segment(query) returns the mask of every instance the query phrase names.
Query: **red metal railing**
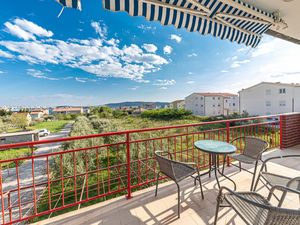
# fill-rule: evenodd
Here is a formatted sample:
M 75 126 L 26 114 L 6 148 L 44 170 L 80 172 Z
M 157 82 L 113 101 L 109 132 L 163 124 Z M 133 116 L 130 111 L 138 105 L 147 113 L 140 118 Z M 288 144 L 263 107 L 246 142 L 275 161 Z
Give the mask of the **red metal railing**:
M 280 135 L 279 130 L 280 122 L 278 116 L 265 116 L 231 120 L 225 120 L 202 123 L 115 132 L 105 133 L 76 137 L 70 137 L 51 140 L 45 140 L 33 142 L 19 143 L 0 146 L 0 150 L 4 150 L 28 146 L 30 147 L 45 148 L 45 152 L 25 157 L 0 161 L 0 170 L 1 224 L 11 224 L 27 220 L 35 221 L 37 217 L 45 218 L 79 207 L 108 199 L 118 195 L 126 195 L 129 199 L 134 190 L 151 185 L 156 179 L 157 166 L 154 157 L 154 151 L 161 149 L 168 151 L 173 154 L 175 159 L 183 161 L 196 162 L 199 168 L 206 168 L 209 164 L 208 156 L 194 148 L 194 142 L 203 139 L 214 139 L 228 142 L 236 137 L 245 135 L 258 136 L 268 141 L 272 147 L 278 147 L 280 142 Z M 14 163 L 15 167 L 8 169 L 1 169 L 10 163 Z M 244 143 L 237 143 L 239 150 Z

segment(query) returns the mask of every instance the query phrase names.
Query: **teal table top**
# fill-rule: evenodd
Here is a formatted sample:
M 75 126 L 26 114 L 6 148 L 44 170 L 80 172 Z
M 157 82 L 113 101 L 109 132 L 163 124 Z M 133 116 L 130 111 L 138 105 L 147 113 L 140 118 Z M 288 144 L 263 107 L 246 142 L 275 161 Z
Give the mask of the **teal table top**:
M 237 149 L 235 146 L 226 142 L 211 140 L 199 140 L 201 141 L 196 141 L 194 144 L 196 148 L 200 150 L 208 153 L 221 154 L 229 154 L 234 153 Z

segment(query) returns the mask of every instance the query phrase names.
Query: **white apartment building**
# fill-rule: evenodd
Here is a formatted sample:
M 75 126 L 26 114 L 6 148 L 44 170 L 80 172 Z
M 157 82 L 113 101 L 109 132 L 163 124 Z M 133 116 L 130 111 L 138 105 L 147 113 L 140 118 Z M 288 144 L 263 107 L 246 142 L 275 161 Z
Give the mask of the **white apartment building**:
M 185 101 L 183 100 L 177 100 L 175 101 L 174 101 L 169 104 L 169 108 L 180 109 L 184 109 L 185 107 Z
M 194 115 L 207 116 L 229 115 L 234 113 L 238 113 L 239 109 L 239 102 L 238 95 L 229 93 L 193 93 L 185 98 L 185 109 L 188 110 L 192 111 Z
M 239 91 L 240 107 L 240 112 L 246 112 L 252 115 L 268 115 L 284 113 L 293 112 L 300 112 L 300 84 L 289 84 L 277 82 L 278 83 L 266 82 L 261 82 L 261 83 Z

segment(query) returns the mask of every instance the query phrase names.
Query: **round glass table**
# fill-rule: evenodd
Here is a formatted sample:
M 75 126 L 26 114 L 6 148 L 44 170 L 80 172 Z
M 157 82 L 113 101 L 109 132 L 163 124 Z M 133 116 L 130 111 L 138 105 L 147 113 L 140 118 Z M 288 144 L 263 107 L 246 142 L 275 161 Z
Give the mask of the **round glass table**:
M 225 175 L 224 174 L 224 173 L 219 170 L 219 155 L 223 155 L 224 156 L 224 160 L 223 167 L 225 164 L 225 159 L 227 155 L 236 152 L 237 148 L 233 145 L 226 142 L 219 141 L 213 140 L 199 140 L 201 141 L 196 141 L 194 144 L 197 149 L 203 152 L 208 153 L 210 158 L 209 169 L 206 173 L 200 175 L 200 176 L 204 175 L 209 174 L 209 178 L 213 170 L 214 172 L 218 187 L 220 188 L 220 185 L 218 177 L 217 172 L 224 177 L 229 180 L 234 184 L 234 190 L 236 190 L 236 185 L 234 181 Z

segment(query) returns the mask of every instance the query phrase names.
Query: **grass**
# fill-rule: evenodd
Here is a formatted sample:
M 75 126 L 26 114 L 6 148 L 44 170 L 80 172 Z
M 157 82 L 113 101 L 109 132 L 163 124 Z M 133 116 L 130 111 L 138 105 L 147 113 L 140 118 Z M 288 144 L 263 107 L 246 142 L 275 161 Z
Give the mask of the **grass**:
M 5 151 L 0 151 L 0 160 L 6 160 L 18 158 L 25 157 L 31 155 L 31 149 L 27 147 L 23 147 L 25 148 L 12 149 L 4 150 Z M 13 168 L 15 167 L 15 162 L 13 161 L 6 163 L 1 163 L 2 169 Z M 19 165 L 23 163 L 25 161 L 19 161 Z M 33 150 L 35 150 L 34 148 Z
M 62 130 L 66 124 L 70 122 L 71 121 L 65 120 L 56 120 L 52 121 L 49 121 L 41 122 L 29 127 L 29 129 L 33 130 L 38 129 L 46 129 L 50 131 L 52 133 L 56 133 Z

